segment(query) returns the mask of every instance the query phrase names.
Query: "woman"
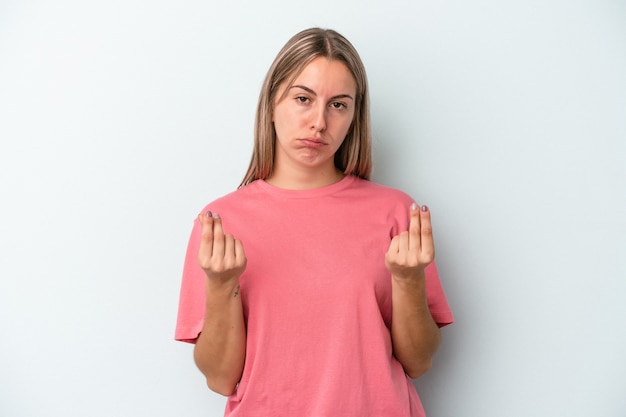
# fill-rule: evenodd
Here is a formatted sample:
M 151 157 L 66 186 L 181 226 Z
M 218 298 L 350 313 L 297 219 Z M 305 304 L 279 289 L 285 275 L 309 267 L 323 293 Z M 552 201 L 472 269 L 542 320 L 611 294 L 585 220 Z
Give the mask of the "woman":
M 429 210 L 418 206 L 405 193 L 370 182 L 371 146 L 367 81 L 363 65 L 354 47 L 336 31 L 313 28 L 297 34 L 282 48 L 269 70 L 261 92 L 256 116 L 255 145 L 250 167 L 239 189 L 209 204 L 197 218 L 192 231 L 184 267 L 176 339 L 195 343 L 194 358 L 210 389 L 229 396 L 225 416 L 421 416 L 425 414 L 410 378 L 415 378 L 428 370 L 440 339 L 439 329 L 453 320 L 436 271 Z

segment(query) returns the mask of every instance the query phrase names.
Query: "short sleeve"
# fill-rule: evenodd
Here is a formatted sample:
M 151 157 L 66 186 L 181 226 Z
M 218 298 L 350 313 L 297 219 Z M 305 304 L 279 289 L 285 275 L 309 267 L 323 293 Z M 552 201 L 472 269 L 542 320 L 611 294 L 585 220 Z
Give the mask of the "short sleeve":
M 437 267 L 435 261 L 426 268 L 426 290 L 429 309 L 434 320 L 440 328 L 453 323 L 454 319 L 439 277 Z
M 177 321 L 175 332 L 175 340 L 194 343 L 201 332 L 204 320 L 205 310 L 205 275 L 198 262 L 198 253 L 200 241 L 201 229 L 200 222 L 196 219 L 193 226 L 186 253 L 183 270 L 179 302 Z
M 433 262 L 425 268 L 426 280 L 426 286 L 427 298 L 429 309 L 434 320 L 440 328 L 450 324 L 454 321 L 453 315 L 445 294 L 439 275 L 436 262 Z M 412 202 L 416 201 L 406 194 L 402 193 L 399 200 L 400 204 L 396 205 L 394 213 L 398 225 L 396 233 L 409 229 L 409 221 L 408 210 Z

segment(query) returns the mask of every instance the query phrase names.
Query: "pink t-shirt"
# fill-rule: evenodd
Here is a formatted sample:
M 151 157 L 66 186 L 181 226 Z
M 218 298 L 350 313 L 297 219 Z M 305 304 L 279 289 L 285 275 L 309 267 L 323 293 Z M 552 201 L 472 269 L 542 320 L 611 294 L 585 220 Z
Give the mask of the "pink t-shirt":
M 384 257 L 392 237 L 408 228 L 409 208 L 413 200 L 405 193 L 348 175 L 338 183 L 314 190 L 283 190 L 258 180 L 209 204 L 205 209 L 221 215 L 225 231 L 242 240 L 247 259 L 247 267 L 240 279 L 241 294 L 247 329 L 246 359 L 242 378 L 234 394 L 228 398 L 225 415 L 249 417 L 348 417 L 353 416 L 420 417 L 425 414 L 412 382 L 393 355 L 390 331 L 391 321 L 391 286 L 390 275 L 384 264 Z M 205 311 L 205 276 L 197 262 L 200 228 L 196 219 L 192 232 L 185 261 L 175 339 L 194 343 L 202 328 Z M 439 327 L 451 323 L 453 319 L 433 262 L 427 269 L 427 293 L 429 308 Z

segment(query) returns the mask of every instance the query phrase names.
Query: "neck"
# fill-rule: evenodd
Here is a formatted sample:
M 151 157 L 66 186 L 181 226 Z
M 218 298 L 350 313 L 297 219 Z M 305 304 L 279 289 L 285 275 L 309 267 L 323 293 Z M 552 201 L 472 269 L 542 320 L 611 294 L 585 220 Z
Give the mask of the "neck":
M 311 170 L 303 169 L 295 171 L 286 172 L 275 167 L 275 172 L 265 180 L 269 184 L 279 188 L 295 190 L 302 190 L 319 188 L 337 183 L 346 176 L 340 171 L 332 165 L 332 169 L 324 170 L 315 169 Z

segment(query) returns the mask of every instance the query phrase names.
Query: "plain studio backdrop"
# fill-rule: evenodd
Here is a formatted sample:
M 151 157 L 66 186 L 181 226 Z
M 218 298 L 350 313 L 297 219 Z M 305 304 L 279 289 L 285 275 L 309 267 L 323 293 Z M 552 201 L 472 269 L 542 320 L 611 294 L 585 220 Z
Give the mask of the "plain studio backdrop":
M 432 209 L 439 268 L 457 323 L 443 330 L 443 343 L 431 371 L 415 382 L 429 417 L 626 416 L 626 4 L 621 1 L 345 1 L 289 2 L 1 0 L 0 11 L 0 413 L 1 417 L 221 416 L 226 399 L 209 391 L 192 361 L 192 346 L 173 341 L 182 264 L 192 220 L 206 203 L 237 188 L 249 161 L 256 101 L 264 74 L 281 46 L 295 33 L 310 26 L 333 28 L 347 36 L 359 50 L 370 76 L 375 154 L 375 180 L 404 190 Z

